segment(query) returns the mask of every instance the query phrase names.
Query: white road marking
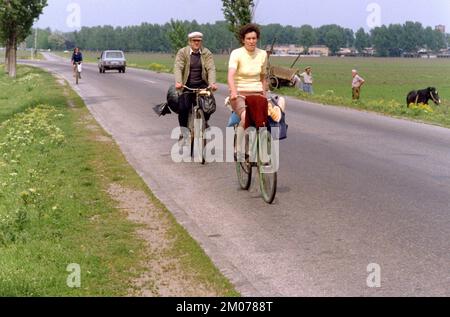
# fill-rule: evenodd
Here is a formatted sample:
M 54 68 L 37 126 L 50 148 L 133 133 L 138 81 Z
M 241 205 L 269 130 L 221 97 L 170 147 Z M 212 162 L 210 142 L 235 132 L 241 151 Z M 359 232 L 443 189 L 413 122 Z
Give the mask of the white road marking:
M 153 84 L 157 84 L 157 82 L 150 80 L 143 80 L 146 82 Z

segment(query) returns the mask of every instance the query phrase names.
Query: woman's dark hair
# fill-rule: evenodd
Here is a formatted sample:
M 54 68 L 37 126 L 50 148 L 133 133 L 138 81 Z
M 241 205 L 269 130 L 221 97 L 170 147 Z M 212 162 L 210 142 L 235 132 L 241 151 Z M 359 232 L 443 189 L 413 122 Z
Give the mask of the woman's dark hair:
M 78 48 L 79 51 L 79 47 L 75 47 L 73 52 L 75 53 Z
M 241 41 L 245 41 L 244 40 L 247 34 L 254 32 L 257 34 L 257 37 L 259 40 L 261 32 L 259 26 L 251 23 L 252 24 L 247 24 L 241 27 L 239 34 L 240 36 Z

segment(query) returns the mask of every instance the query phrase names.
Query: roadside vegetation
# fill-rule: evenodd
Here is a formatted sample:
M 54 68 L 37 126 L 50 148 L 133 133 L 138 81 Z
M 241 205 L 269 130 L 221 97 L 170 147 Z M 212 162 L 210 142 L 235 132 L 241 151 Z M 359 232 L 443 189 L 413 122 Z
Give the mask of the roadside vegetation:
M 42 60 L 43 58 L 42 54 L 39 51 L 33 58 L 32 56 L 32 52 L 28 50 L 18 50 L 17 53 L 17 59 L 20 60 L 32 60 L 30 59 Z M 4 50 L 0 50 L 0 64 L 3 64 L 4 62 L 5 53 Z
M 239 295 L 215 267 L 199 246 L 175 220 L 168 210 L 157 200 L 128 163 L 110 136 L 99 127 L 81 100 L 64 81 L 56 79 L 46 72 L 29 67 L 19 66 L 17 79 L 11 80 L 4 75 L 3 66 L 0 65 L 0 296 L 235 296 Z M 81 270 L 81 287 L 70 288 L 66 282 L 72 271 L 67 271 L 69 264 L 78 264 Z

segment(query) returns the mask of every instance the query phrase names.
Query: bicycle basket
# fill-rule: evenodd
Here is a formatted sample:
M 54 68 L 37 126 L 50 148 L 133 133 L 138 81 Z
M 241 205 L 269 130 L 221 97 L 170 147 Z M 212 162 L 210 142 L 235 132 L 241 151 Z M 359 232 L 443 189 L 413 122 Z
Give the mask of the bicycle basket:
M 199 96 L 199 103 L 201 107 L 205 114 L 212 114 L 216 112 L 216 102 L 215 98 L 212 94 L 209 96 Z

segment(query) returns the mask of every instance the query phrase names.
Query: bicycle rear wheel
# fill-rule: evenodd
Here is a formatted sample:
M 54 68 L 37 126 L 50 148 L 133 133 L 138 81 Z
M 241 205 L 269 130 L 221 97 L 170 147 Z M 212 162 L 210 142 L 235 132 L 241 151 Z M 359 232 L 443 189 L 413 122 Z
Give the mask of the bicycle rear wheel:
M 272 155 L 272 150 L 273 150 L 271 141 L 272 141 L 270 133 L 263 133 L 261 137 L 258 137 L 258 164 L 257 162 L 259 176 L 260 188 L 262 197 L 267 204 L 272 204 L 275 199 L 277 191 L 277 177 L 276 164 L 273 159 L 276 159 L 276 155 Z M 262 142 L 266 144 L 262 144 Z
M 79 83 L 79 80 L 80 74 L 78 70 L 76 70 L 76 85 L 80 84 Z

